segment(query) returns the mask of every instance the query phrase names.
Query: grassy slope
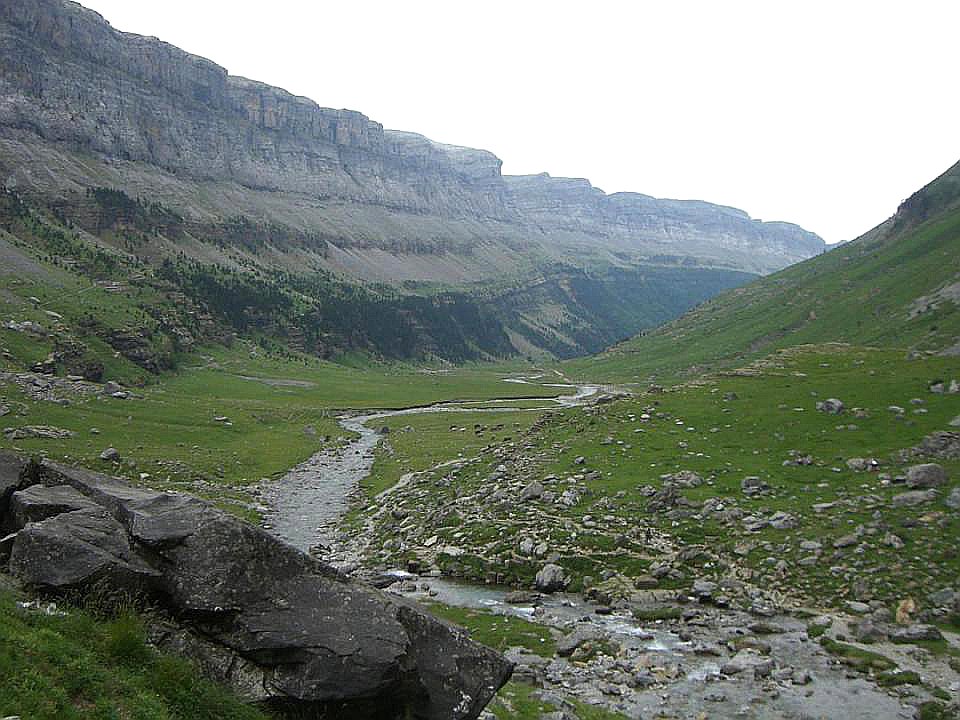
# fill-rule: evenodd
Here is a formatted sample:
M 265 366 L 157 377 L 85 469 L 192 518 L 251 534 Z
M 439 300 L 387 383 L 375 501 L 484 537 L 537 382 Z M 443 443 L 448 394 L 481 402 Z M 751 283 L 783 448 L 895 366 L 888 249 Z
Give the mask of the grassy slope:
M 0 588 L 0 716 L 20 716 L 34 720 L 157 720 L 268 720 L 268 716 L 245 704 L 226 691 L 200 678 L 196 668 L 186 661 L 159 654 L 146 645 L 143 627 L 135 615 L 128 614 L 109 620 L 81 609 L 67 608 L 66 615 L 48 614 L 41 610 L 17 608 L 16 602 L 24 600 L 18 593 Z
M 642 381 L 654 376 L 673 378 L 740 363 L 783 347 L 834 341 L 865 345 L 938 350 L 955 345 L 960 339 L 960 317 L 954 302 L 942 301 L 939 306 L 913 315 L 914 301 L 960 280 L 960 163 L 908 200 L 895 218 L 857 240 L 703 304 L 681 318 L 645 336 L 628 341 L 598 357 L 568 363 L 569 372 L 595 380 Z
M 422 552 L 418 544 L 437 534 L 443 544 L 457 544 L 482 562 L 462 567 L 468 577 L 483 578 L 488 572 L 501 572 L 511 581 L 526 584 L 543 562 L 516 554 L 521 537 L 546 541 L 575 580 L 611 569 L 632 577 L 644 573 L 653 559 L 644 546 L 644 527 L 668 534 L 679 544 L 704 544 L 755 574 L 756 581 L 785 588 L 814 604 L 828 606 L 850 597 L 854 578 L 862 573 L 873 595 L 892 603 L 906 595 L 929 592 L 949 584 L 960 570 L 952 545 L 960 529 L 956 513 L 947 512 L 942 499 L 960 483 L 960 460 L 940 460 L 952 478 L 935 502 L 912 508 L 896 508 L 889 499 L 906 488 L 884 481 L 878 473 L 853 472 L 845 463 L 852 457 L 876 457 L 890 476 L 900 475 L 908 463 L 896 455 L 960 414 L 960 396 L 929 393 L 930 380 L 960 376 L 960 363 L 951 358 L 904 359 L 902 352 L 829 346 L 785 352 L 764 363 L 753 374 L 723 376 L 666 393 L 625 400 L 589 411 L 563 411 L 515 441 L 532 463 L 516 481 L 516 489 L 533 479 L 599 470 L 600 478 L 584 482 L 590 493 L 576 507 L 566 508 L 550 503 L 458 503 L 458 498 L 481 496 L 501 458 L 493 452 L 481 452 L 481 460 L 462 469 L 454 486 L 434 485 L 430 480 L 399 490 L 397 499 L 416 521 L 405 551 L 374 548 L 374 555 L 399 553 L 394 561 Z M 717 496 L 751 514 L 792 513 L 799 521 L 798 529 L 744 532 L 737 521 L 731 527 L 697 513 L 676 520 L 647 510 L 642 486 L 661 487 L 661 474 L 694 470 L 709 482 L 681 493 L 694 502 Z M 842 554 L 852 573 L 835 575 L 827 558 L 808 568 L 797 564 L 803 539 L 818 539 L 829 551 L 832 541 L 870 523 L 875 512 L 907 545 L 904 551 L 886 546 L 883 532 L 864 536 L 862 554 Z M 815 411 L 816 400 L 835 396 L 864 411 L 836 416 Z M 772 495 L 749 499 L 739 489 L 742 478 L 759 475 L 774 488 Z M 783 465 L 798 453 L 814 457 L 812 466 Z M 666 586 L 683 587 L 705 570 L 690 566 L 684 579 Z M 776 575 L 767 557 L 788 559 L 786 573 Z M 836 503 L 835 510 L 817 513 L 813 504 Z M 378 536 L 392 538 L 389 517 Z M 906 408 L 903 417 L 887 409 L 891 404 Z M 738 400 L 724 401 L 726 393 L 736 393 Z

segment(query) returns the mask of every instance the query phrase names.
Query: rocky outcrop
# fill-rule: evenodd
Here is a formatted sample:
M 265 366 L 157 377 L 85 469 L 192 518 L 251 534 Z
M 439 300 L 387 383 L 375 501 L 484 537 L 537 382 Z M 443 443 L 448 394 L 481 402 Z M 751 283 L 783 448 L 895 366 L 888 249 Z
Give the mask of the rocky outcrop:
M 224 68 L 155 39 L 116 31 L 96 13 L 66 0 L 0 0 L 0 182 L 68 200 L 86 187 L 108 184 L 167 203 L 191 219 L 229 218 L 240 214 L 288 224 L 325 238 L 346 252 L 325 254 L 322 264 L 360 276 L 397 282 L 406 279 L 462 281 L 527 266 L 532 259 L 583 263 L 588 255 L 616 265 L 650 261 L 698 264 L 764 273 L 823 251 L 819 237 L 786 223 L 762 223 L 737 210 L 697 201 L 664 201 L 633 193 L 605 194 L 585 180 L 531 176 L 501 176 L 501 161 L 490 152 L 437 143 L 417 134 L 388 130 L 357 111 L 330 109 L 265 84 L 229 75 Z M 414 262 L 410 247 L 422 256 L 425 247 L 446 256 L 443 263 Z M 103 162 L 93 173 L 86 168 L 93 159 Z
M 430 616 L 411 604 L 340 576 L 336 570 L 195 498 L 131 487 L 104 476 L 48 463 L 27 466 L 14 457 L 0 459 L 0 488 L 5 488 L 4 522 L 14 534 L 4 540 L 10 573 L 28 586 L 45 593 L 83 592 L 94 587 L 141 597 L 163 610 L 151 628 L 156 643 L 162 648 L 194 658 L 206 673 L 228 684 L 249 700 L 298 717 L 474 719 L 510 675 L 512 667 L 502 656 L 469 640 L 465 632 Z

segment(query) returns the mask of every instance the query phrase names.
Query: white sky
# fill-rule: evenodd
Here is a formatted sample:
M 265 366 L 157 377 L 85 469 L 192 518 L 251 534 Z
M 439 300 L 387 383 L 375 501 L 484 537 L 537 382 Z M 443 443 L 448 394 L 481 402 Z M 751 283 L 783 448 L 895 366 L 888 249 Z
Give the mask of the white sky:
M 359 110 L 386 127 L 419 132 L 437 141 L 488 149 L 504 160 L 504 173 L 585 177 L 607 192 L 632 190 L 660 197 L 695 198 L 736 206 L 761 219 L 794 221 L 834 242 L 853 238 L 890 216 L 900 201 L 960 159 L 958 53 L 959 0 L 722 0 L 578 0 L 459 0 L 346 0 L 318 2 L 287 0 L 83 0 L 119 29 L 155 36 L 219 63 L 233 73 L 279 86 L 328 106 Z

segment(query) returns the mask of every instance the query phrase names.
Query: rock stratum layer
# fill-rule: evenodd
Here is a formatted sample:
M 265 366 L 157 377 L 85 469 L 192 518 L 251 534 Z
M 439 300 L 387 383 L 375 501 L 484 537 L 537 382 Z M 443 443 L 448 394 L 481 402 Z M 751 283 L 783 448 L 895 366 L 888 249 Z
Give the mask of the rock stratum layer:
M 512 665 L 497 653 L 470 641 L 465 632 L 422 612 L 416 606 L 340 576 L 337 571 L 195 498 L 135 488 L 105 476 L 48 463 L 32 464 L 7 453 L 0 455 L 0 521 L 8 534 L 0 544 L 0 561 L 7 562 L 10 573 L 31 588 L 50 593 L 98 591 L 142 597 L 163 610 L 151 629 L 158 647 L 193 658 L 208 675 L 232 686 L 242 697 L 297 717 L 465 719 L 475 718 L 511 674 Z
M 110 185 L 164 201 L 194 217 L 248 214 L 320 233 L 336 248 L 324 264 L 366 278 L 458 281 L 499 275 L 504 267 L 530 266 L 530 256 L 559 260 L 587 256 L 615 265 L 662 256 L 691 259 L 702 265 L 766 273 L 823 251 L 822 239 L 792 224 L 754 221 L 742 211 L 698 201 L 661 200 L 633 193 L 604 194 L 585 180 L 532 176 L 501 176 L 501 161 L 490 152 L 440 144 L 417 134 L 387 130 L 357 111 L 328 109 L 274 87 L 230 75 L 222 67 L 157 40 L 116 31 L 96 13 L 64 0 L 1 0 L 0 11 L 0 177 L 9 185 L 65 194 L 93 185 Z M 425 250 L 446 255 L 443 261 L 423 262 Z M 207 186 L 199 200 L 197 186 Z

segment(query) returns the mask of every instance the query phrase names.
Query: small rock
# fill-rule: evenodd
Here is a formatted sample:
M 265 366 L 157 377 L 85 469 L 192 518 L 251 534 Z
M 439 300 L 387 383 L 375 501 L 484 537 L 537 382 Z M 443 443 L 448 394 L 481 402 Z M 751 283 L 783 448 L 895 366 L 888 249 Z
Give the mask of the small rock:
M 758 476 L 748 476 L 741 481 L 741 488 L 743 493 L 749 496 L 757 495 L 769 490 L 769 485 Z
M 703 579 L 696 579 L 692 587 L 691 594 L 700 601 L 707 601 L 711 599 L 718 588 L 717 583 Z
M 116 448 L 112 447 L 109 447 L 100 453 L 100 459 L 105 461 L 112 462 L 118 462 L 121 457 L 120 453 Z
M 944 501 L 947 506 L 953 509 L 960 510 L 960 487 L 955 487 L 950 493 L 948 497 Z
M 845 405 L 841 400 L 834 398 L 829 398 L 829 399 L 816 403 L 816 410 L 829 414 L 840 414 L 844 411 Z
M 936 499 L 937 495 L 937 491 L 932 489 L 927 490 L 914 490 L 892 496 L 891 503 L 894 507 L 911 507 L 930 502 Z

